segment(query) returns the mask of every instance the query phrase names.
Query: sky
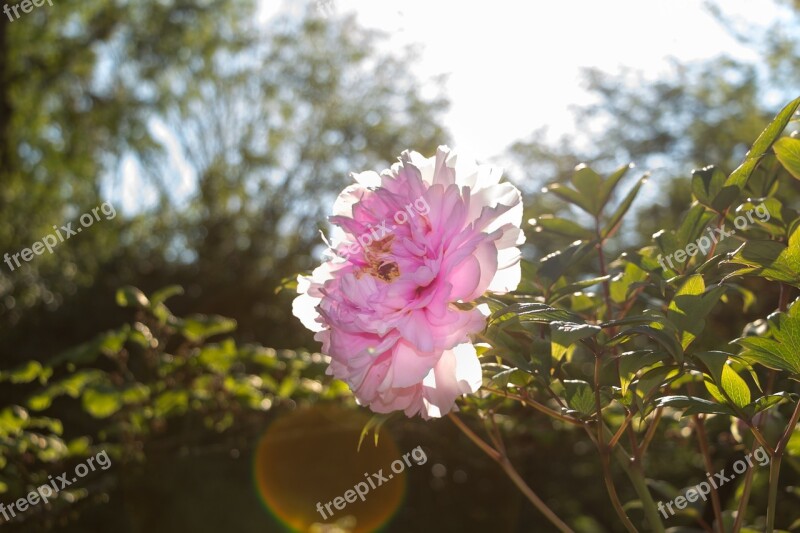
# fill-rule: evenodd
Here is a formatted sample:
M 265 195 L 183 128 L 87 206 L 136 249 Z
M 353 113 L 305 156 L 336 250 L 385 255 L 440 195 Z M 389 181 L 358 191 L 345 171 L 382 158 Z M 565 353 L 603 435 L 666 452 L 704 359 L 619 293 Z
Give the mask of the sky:
M 411 44 L 422 45 L 419 61 L 407 67 L 423 82 L 446 73 L 446 94 L 452 104 L 443 124 L 451 134 L 451 147 L 482 162 L 509 163 L 501 154 L 514 142 L 529 137 L 533 131 L 545 126 L 551 138 L 577 131 L 569 108 L 588 104 L 590 96 L 581 86 L 580 69 L 593 66 L 612 73 L 623 66 L 634 68 L 655 79 L 669 75 L 670 58 L 685 62 L 712 58 L 725 52 L 739 59 L 757 59 L 757 55 L 730 36 L 700 0 L 584 0 L 548 1 L 492 0 L 486 3 L 449 0 L 404 0 L 400 3 L 380 0 L 261 0 L 258 22 L 266 27 L 270 20 L 286 10 L 302 11 L 308 1 L 314 2 L 324 16 L 336 16 L 354 12 L 362 25 L 385 32 L 387 38 L 382 45 L 390 52 Z M 158 199 L 158 194 L 143 182 L 137 161 L 130 156 L 123 164 L 123 185 L 118 195 L 123 212 L 134 212 Z M 155 123 L 153 132 L 164 142 L 179 177 L 174 192 L 179 203 L 189 198 L 197 188 L 190 167 L 181 154 L 176 140 L 161 123 Z M 771 1 L 724 0 L 725 13 L 750 25 L 766 26 L 780 14 Z
M 453 104 L 445 123 L 453 135 L 454 147 L 485 161 L 544 125 L 554 135 L 574 131 L 569 107 L 586 103 L 588 96 L 581 86 L 579 75 L 582 67 L 597 67 L 612 73 L 622 66 L 637 68 L 652 78 L 668 75 L 670 56 L 683 62 L 711 58 L 722 53 L 755 60 L 756 55 L 729 35 L 699 0 L 605 0 L 539 1 L 499 0 L 472 2 L 441 0 L 406 0 L 397 3 L 380 0 L 315 0 L 321 12 L 332 15 L 355 12 L 362 25 L 387 32 L 389 49 L 416 42 L 424 47 L 420 62 L 409 67 L 423 80 L 438 74 L 448 74 L 447 94 Z M 724 0 L 725 13 L 744 19 L 750 24 L 766 25 L 778 15 L 771 1 Z M 264 21 L 282 10 L 298 7 L 298 0 L 262 0 Z

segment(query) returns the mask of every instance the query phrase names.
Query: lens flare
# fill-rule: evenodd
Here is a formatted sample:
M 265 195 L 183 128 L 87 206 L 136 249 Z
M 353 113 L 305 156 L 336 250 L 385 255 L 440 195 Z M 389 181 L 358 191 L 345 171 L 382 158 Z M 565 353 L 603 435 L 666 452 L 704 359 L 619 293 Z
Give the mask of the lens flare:
M 391 464 L 403 457 L 387 431 L 381 431 L 377 448 L 371 434 L 366 438 L 359 452 L 357 448 L 361 432 L 370 417 L 367 413 L 330 405 L 318 405 L 289 413 L 271 424 L 259 441 L 254 458 L 254 477 L 259 494 L 267 509 L 286 526 L 294 531 L 351 531 L 355 533 L 376 531 L 388 522 L 401 504 L 406 486 L 406 473 L 392 471 Z M 358 483 L 364 498 L 354 494 Z M 336 530 L 323 524 L 337 525 Z

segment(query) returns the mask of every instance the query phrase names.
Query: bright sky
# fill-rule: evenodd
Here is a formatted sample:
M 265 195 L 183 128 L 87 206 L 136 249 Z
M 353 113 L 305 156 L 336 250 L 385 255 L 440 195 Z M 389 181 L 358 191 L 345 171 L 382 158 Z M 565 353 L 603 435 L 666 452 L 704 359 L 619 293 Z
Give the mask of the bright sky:
M 264 23 L 284 9 L 302 10 L 305 1 L 315 1 L 323 14 L 355 12 L 361 24 L 388 33 L 387 48 L 394 49 L 413 43 L 423 45 L 421 61 L 408 67 L 423 81 L 440 74 L 448 74 L 446 90 L 452 104 L 445 125 L 453 137 L 452 147 L 484 161 L 494 159 L 515 141 L 526 138 L 535 130 L 546 125 L 553 136 L 576 131 L 568 108 L 587 103 L 588 94 L 580 87 L 579 72 L 582 67 L 597 67 L 612 73 L 622 66 L 637 68 L 653 78 L 666 75 L 670 56 L 684 62 L 728 53 L 740 58 L 755 59 L 755 54 L 735 41 L 705 9 L 703 0 L 594 0 L 544 1 L 498 0 L 475 2 L 448 0 L 405 0 L 396 3 L 383 0 L 261 0 L 260 22 Z M 121 204 L 126 213 L 157 199 L 156 192 L 143 187 L 135 159 L 125 161 Z M 771 1 L 724 0 L 725 12 L 754 26 L 765 26 L 780 14 Z M 174 141 L 159 124 L 156 133 L 164 139 L 181 179 L 175 193 L 185 199 L 195 190 L 193 178 Z
M 399 3 L 380 0 L 316 0 L 321 11 L 342 13 L 355 11 L 361 24 L 390 33 L 390 46 L 420 42 L 424 47 L 421 61 L 409 67 L 424 80 L 441 73 L 449 73 L 447 92 L 452 102 L 446 125 L 454 137 L 454 147 L 483 159 L 499 154 L 513 142 L 526 137 L 535 129 L 546 125 L 554 134 L 574 131 L 568 108 L 587 102 L 587 95 L 579 85 L 579 68 L 593 66 L 613 73 L 619 66 L 635 67 L 654 77 L 667 72 L 669 56 L 683 61 L 709 58 L 725 52 L 744 58 L 756 57 L 725 32 L 699 0 L 605 0 L 539 1 L 499 0 L 472 2 L 449 0 L 405 0 Z M 743 18 L 754 25 L 766 24 L 778 16 L 771 2 L 747 0 L 724 0 L 725 13 Z M 297 0 L 282 4 L 273 0 L 262 0 L 266 17 L 289 5 L 296 6 Z

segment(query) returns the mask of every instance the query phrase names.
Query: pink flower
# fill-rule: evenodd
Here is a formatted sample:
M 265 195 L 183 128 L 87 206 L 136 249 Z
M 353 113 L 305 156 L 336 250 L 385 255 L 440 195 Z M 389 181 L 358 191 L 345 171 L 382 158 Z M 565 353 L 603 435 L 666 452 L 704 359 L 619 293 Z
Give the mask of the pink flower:
M 331 220 L 344 234 L 332 244 L 328 259 L 308 277 L 299 277 L 298 295 L 292 310 L 323 345 L 321 350 L 331 358 L 328 373 L 348 383 L 359 403 L 381 413 L 402 409 L 409 417 L 419 413 L 425 418 L 442 416 L 452 410 L 459 395 L 476 392 L 481 384 L 481 367 L 469 336 L 484 330 L 486 319 L 480 308 L 454 304 L 472 302 L 488 291 L 502 293 L 514 290 L 520 281 L 519 248 L 525 238 L 520 229 L 522 206 L 520 192 L 510 183 L 499 183 L 501 170 L 460 160 L 446 147 L 439 147 L 435 157 L 425 158 L 415 152 L 405 151 L 389 171 L 354 174 L 356 183 L 346 188 L 337 199 Z

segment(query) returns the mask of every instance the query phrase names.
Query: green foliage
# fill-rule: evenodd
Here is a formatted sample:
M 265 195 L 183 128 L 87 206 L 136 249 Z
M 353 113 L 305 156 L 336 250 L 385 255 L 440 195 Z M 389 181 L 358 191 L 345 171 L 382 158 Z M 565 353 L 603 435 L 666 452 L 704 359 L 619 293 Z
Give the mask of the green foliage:
M 788 306 L 792 286 L 800 288 L 800 213 L 779 195 L 780 188 L 797 182 L 769 156 L 773 144 L 780 160 L 791 172 L 793 139 L 781 136 L 800 105 L 800 98 L 784 107 L 762 132 L 742 163 L 729 176 L 714 166 L 694 172 L 685 213 L 675 227 L 664 227 L 639 247 L 617 234 L 646 179 L 646 174 L 615 201 L 615 191 L 630 167 L 625 164 L 605 178 L 587 165 L 577 165 L 569 183 L 553 183 L 545 190 L 567 205 L 560 215 L 537 212 L 530 221 L 535 233 L 528 242 L 560 242 L 561 246 L 523 267 L 524 284 L 518 294 L 486 299 L 492 311 L 486 336 L 491 346 L 481 357 L 489 381 L 506 392 L 505 405 L 516 399 L 554 417 L 555 423 L 585 426 L 600 455 L 613 452 L 635 484 L 637 499 L 623 506 L 633 518 L 660 532 L 665 527 L 644 482 L 628 469 L 629 463 L 643 464 L 646 445 L 658 430 L 667 438 L 682 416 L 690 418 L 693 437 L 706 442 L 705 419 L 719 437 L 753 446 L 738 430 L 726 436 L 733 424 L 744 424 L 778 462 L 800 411 L 797 406 L 787 428 L 758 431 L 764 417 L 783 419 L 782 405 L 796 406 L 800 368 L 800 301 Z M 749 325 L 738 316 L 739 338 L 721 336 L 708 328 L 740 298 L 744 307 L 772 305 L 756 287 L 775 284 L 779 311 Z M 727 225 L 737 228 L 722 242 L 707 236 Z M 761 514 L 768 520 L 775 516 L 775 498 Z M 762 215 L 741 227 L 746 212 L 755 210 Z M 473 408 L 497 410 L 496 404 L 474 404 Z M 653 485 L 668 486 L 667 480 L 655 479 Z M 562 214 L 568 209 L 576 211 L 571 219 Z M 728 519 L 709 510 L 717 521 Z
M 800 139 L 788 137 L 782 137 L 775 142 L 773 149 L 777 158 L 788 172 L 795 178 L 800 179 Z
M 23 496 L 52 474 L 103 449 L 122 463 L 144 461 L 146 447 L 156 446 L 169 435 L 170 425 L 183 425 L 187 419 L 199 421 L 210 433 L 223 433 L 249 419 L 251 414 L 265 413 L 288 402 L 306 403 L 347 397 L 347 387 L 337 382 L 320 383 L 325 367 L 320 354 L 266 348 L 258 345 L 240 345 L 231 337 L 222 337 L 234 331 L 236 322 L 222 317 L 201 316 L 177 317 L 166 305 L 167 298 L 183 293 L 178 286 L 155 291 L 149 298 L 137 288 L 127 287 L 117 290 L 116 303 L 133 311 L 135 316 L 129 323 L 43 362 L 33 360 L 15 369 L 0 372 L 0 379 L 16 386 L 30 385 L 23 405 L 11 405 L 0 410 L 0 463 L 5 465 L 0 476 L 0 489 L 11 497 Z M 90 428 L 92 419 L 98 421 L 97 430 L 66 441 L 59 413 L 67 398 L 77 400 Z M 74 495 L 66 490 L 54 503 L 59 509 L 75 502 Z

